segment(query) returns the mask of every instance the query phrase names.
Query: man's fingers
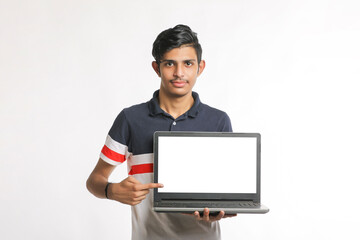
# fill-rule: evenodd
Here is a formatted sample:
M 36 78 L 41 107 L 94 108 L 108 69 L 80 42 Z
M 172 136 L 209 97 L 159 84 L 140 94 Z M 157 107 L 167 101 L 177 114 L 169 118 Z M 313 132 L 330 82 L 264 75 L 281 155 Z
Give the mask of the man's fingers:
M 127 203 L 132 206 L 134 206 L 142 202 L 140 201 L 134 201 Z
M 220 220 L 225 216 L 225 212 L 224 211 L 220 211 L 220 213 L 213 219 L 216 221 Z
M 147 194 L 143 195 L 137 197 L 132 200 L 134 201 L 141 201 L 145 199 L 146 199 Z
M 131 197 L 134 199 L 145 196 L 149 193 L 149 190 L 142 190 L 138 191 L 134 191 L 131 193 Z
M 197 220 L 201 220 L 201 217 L 199 212 L 197 211 L 195 211 L 194 215 L 196 219 Z
M 208 208 L 204 208 L 204 210 L 202 216 L 201 215 L 198 211 L 195 211 L 193 215 L 195 216 L 196 220 L 200 220 L 208 222 L 218 221 L 224 218 L 232 216 L 236 216 L 236 214 L 234 214 L 226 215 L 224 211 L 221 211 L 215 216 L 210 215 L 210 210 Z
M 150 183 L 146 184 L 141 184 L 139 187 L 138 185 L 139 189 L 140 190 L 150 189 L 157 188 L 162 188 L 163 186 L 163 184 L 159 183 Z
M 153 183 L 143 184 L 135 178 L 131 176 L 130 175 L 127 179 L 128 182 L 133 184 L 133 190 L 135 191 L 139 191 L 149 189 L 158 188 L 162 188 L 163 186 L 163 184 L 159 183 Z
M 135 178 L 131 176 L 130 175 L 127 179 L 128 182 L 136 184 L 140 184 L 142 183 Z
M 209 216 L 210 212 L 208 208 L 205 208 L 203 214 L 203 220 L 206 221 L 210 221 L 210 217 Z
M 237 216 L 237 214 L 224 214 L 226 215 L 222 218 L 228 218 Z

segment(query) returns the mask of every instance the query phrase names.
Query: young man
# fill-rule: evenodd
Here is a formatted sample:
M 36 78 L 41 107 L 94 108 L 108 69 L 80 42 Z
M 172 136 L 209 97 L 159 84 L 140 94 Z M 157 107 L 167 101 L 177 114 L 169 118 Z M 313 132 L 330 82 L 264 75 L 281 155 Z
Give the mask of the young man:
M 208 106 L 200 102 L 198 94 L 192 91 L 194 84 L 205 68 L 205 61 L 201 59 L 202 50 L 196 35 L 188 26 L 178 25 L 160 33 L 153 45 L 153 55 L 155 60 L 151 65 L 161 80 L 160 89 L 156 91 L 150 101 L 124 109 L 118 116 L 109 132 L 98 162 L 87 182 L 87 188 L 91 193 L 100 198 L 107 198 L 132 206 L 132 239 L 220 239 L 220 230 L 218 220 L 228 216 L 222 211 L 216 216 L 209 216 L 209 210 L 205 207 L 203 217 L 197 211 L 192 215 L 173 213 L 157 213 L 152 210 L 152 189 L 163 187 L 161 183 L 153 183 L 153 132 L 158 131 L 201 131 L 224 132 L 232 131 L 230 120 L 226 113 Z M 127 161 L 129 176 L 119 183 L 108 183 L 108 178 L 116 166 Z M 198 171 L 206 178 L 215 176 L 207 176 L 205 172 Z

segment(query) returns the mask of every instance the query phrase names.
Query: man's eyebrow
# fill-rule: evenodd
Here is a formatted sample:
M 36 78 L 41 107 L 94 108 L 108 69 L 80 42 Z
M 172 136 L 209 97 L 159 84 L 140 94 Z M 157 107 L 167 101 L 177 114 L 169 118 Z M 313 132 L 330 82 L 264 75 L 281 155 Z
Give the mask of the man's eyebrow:
M 165 60 L 160 60 L 160 63 L 165 62 L 176 62 L 174 60 L 168 59 L 163 59 Z

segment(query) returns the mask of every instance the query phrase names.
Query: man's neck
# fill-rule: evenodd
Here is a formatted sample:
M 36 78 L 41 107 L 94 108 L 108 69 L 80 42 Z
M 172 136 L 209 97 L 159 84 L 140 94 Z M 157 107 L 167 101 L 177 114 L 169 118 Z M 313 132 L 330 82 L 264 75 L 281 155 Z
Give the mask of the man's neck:
M 193 106 L 194 102 L 191 91 L 189 94 L 179 97 L 169 96 L 160 90 L 159 95 L 159 104 L 160 108 L 169 114 L 175 119 L 176 119 L 180 116 L 186 112 Z

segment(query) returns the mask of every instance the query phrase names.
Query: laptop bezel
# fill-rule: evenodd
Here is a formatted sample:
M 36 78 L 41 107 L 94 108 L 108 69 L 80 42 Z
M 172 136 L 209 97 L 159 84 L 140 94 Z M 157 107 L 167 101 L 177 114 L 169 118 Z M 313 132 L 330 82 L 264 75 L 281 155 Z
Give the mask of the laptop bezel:
M 261 135 L 258 133 L 249 133 L 227 132 L 200 132 L 166 131 L 158 131 L 154 133 L 154 145 L 153 143 L 154 151 L 154 182 L 157 183 L 158 181 L 158 138 L 163 136 L 170 137 L 247 137 L 256 138 L 257 145 L 256 158 L 256 193 L 190 193 L 160 192 L 155 188 L 153 193 L 154 199 L 154 205 L 159 205 L 162 201 L 175 200 L 192 200 L 209 201 L 218 200 L 225 201 L 223 200 L 246 201 L 251 201 L 255 203 L 260 203 L 261 165 Z

